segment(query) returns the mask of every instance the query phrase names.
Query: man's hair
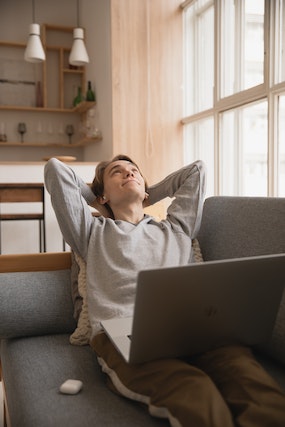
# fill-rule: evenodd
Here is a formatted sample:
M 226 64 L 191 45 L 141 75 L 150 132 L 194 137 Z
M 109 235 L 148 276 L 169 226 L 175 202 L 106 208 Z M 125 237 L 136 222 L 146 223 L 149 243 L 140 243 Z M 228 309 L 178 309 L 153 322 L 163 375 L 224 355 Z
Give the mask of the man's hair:
M 146 189 L 147 192 L 147 183 L 138 166 L 131 158 L 125 155 L 121 154 L 120 154 L 108 161 L 103 161 L 99 163 L 96 167 L 95 174 L 95 176 L 91 185 L 91 188 L 93 192 L 96 196 L 103 196 L 104 194 L 104 173 L 107 167 L 112 163 L 121 160 L 126 161 L 131 163 L 137 167 L 144 180 Z M 106 208 L 111 212 L 109 213 L 113 215 L 111 209 L 108 204 L 105 204 Z

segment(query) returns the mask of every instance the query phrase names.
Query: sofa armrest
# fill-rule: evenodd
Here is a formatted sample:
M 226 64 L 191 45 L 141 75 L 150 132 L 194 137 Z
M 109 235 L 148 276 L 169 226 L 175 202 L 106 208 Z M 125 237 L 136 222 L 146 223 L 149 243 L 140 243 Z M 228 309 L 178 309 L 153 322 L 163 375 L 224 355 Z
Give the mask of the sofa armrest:
M 0 273 L 0 338 L 7 338 L 27 336 L 73 332 L 76 326 L 73 316 L 73 305 L 71 296 L 70 269 L 65 270 L 45 271 Z
M 71 252 L 49 252 L 47 253 L 21 254 L 1 255 L 0 260 L 0 273 L 14 272 L 37 271 L 41 271 L 62 270 L 67 269 L 71 267 Z

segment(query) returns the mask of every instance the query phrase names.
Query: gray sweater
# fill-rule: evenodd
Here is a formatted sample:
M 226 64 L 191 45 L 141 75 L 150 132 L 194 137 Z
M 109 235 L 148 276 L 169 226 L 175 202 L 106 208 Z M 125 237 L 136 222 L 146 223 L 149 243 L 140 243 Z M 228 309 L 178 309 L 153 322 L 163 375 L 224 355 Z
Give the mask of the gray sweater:
M 45 181 L 46 187 L 50 194 L 53 207 L 61 230 L 65 240 L 75 252 L 79 254 L 86 262 L 88 309 L 93 336 L 101 330 L 100 321 L 106 319 L 114 317 L 127 317 L 132 315 L 136 285 L 136 277 L 139 270 L 160 267 L 165 267 L 188 264 L 191 260 L 191 241 L 196 235 L 200 225 L 205 189 L 205 178 L 204 163 L 198 161 L 171 174 L 159 183 L 149 188 L 149 200 L 152 205 L 166 197 L 174 198 L 167 211 L 167 216 L 165 220 L 157 221 L 147 214 L 138 224 L 102 217 L 93 217 L 88 204 L 92 204 L 95 197 L 89 186 L 69 167 L 56 159 L 50 159 L 45 168 Z

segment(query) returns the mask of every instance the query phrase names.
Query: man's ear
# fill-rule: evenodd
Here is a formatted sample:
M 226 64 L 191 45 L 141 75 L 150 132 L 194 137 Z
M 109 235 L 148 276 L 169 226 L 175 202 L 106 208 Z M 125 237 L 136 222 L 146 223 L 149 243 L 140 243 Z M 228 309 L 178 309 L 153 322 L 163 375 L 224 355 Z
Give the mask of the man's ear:
M 107 203 L 107 198 L 103 195 L 104 196 L 99 196 L 97 197 L 98 201 L 101 205 L 103 205 Z

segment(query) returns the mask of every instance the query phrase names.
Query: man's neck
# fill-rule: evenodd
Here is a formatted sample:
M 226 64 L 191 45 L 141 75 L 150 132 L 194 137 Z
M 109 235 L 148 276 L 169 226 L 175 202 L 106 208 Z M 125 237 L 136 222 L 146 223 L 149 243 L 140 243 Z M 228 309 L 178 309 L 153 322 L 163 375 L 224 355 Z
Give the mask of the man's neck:
M 137 224 L 143 219 L 144 215 L 143 207 L 140 205 L 139 207 L 136 203 L 135 205 L 131 205 L 126 208 L 125 206 L 121 209 L 120 207 L 112 208 L 115 220 L 120 220 L 132 223 L 133 224 Z

